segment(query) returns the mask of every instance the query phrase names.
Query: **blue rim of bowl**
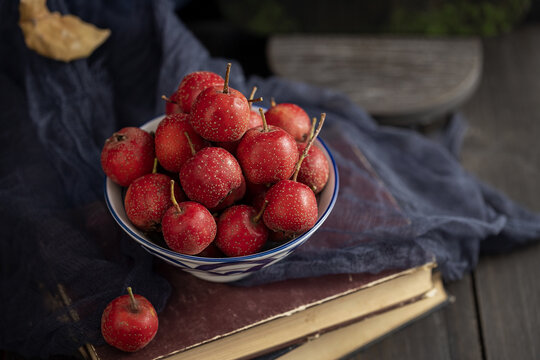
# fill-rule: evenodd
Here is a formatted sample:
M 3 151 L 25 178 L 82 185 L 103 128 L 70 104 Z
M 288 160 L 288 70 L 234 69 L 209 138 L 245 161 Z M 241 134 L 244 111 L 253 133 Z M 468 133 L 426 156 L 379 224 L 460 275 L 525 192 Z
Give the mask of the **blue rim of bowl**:
M 326 210 L 311 229 L 294 239 L 281 245 L 275 247 L 264 251 L 249 255 L 235 257 L 213 258 L 189 255 L 178 253 L 160 246 L 142 237 L 126 226 L 113 209 L 107 190 L 107 177 L 105 177 L 104 186 L 104 190 L 105 200 L 108 208 L 115 220 L 125 231 L 138 241 L 141 245 L 149 247 L 155 251 L 162 252 L 168 255 L 178 258 L 195 261 L 200 261 L 230 263 L 239 262 L 245 260 L 249 260 L 263 256 L 271 255 L 288 248 L 300 242 L 302 242 L 319 228 L 329 215 L 336 202 L 339 189 L 339 175 L 337 165 L 333 156 L 328 147 L 321 138 L 317 138 L 320 144 L 324 147 L 330 158 L 334 171 L 335 185 L 330 202 Z

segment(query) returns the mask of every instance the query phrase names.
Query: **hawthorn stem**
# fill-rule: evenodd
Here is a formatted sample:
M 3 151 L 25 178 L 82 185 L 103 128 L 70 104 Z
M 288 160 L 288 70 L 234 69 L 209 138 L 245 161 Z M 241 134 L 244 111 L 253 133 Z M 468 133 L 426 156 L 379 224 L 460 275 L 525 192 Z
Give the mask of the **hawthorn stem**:
M 127 291 L 130 297 L 131 301 L 131 308 L 133 312 L 138 312 L 139 310 L 137 302 L 132 291 L 132 289 L 131 287 L 127 287 Z
M 152 174 L 156 174 L 157 173 L 157 169 L 158 161 L 157 156 L 155 159 L 154 157 L 154 162 L 153 167 Z
M 315 129 L 315 127 L 317 119 L 318 118 L 314 117 L 312 119 L 312 123 L 309 136 L 308 139 L 311 139 L 313 137 Z
M 259 108 L 259 111 L 262 119 L 263 125 L 263 132 L 268 132 L 268 127 L 264 113 L 263 109 L 261 108 Z
M 230 71 L 232 64 L 228 62 L 225 77 L 223 92 L 224 94 L 228 94 L 229 92 L 229 87 L 228 85 L 229 81 Z
M 196 151 L 193 144 L 187 131 L 185 131 L 184 134 L 187 139 L 192 155 L 193 157 L 196 153 Z
M 250 109 L 251 109 L 252 105 L 252 102 L 249 102 L 249 101 L 253 99 L 258 87 L 254 86 L 250 95 L 249 100 L 248 99 Z
M 248 103 L 250 104 L 250 108 L 253 102 L 261 102 L 263 101 L 263 97 L 257 97 L 259 98 L 251 99 L 252 98 L 248 99 Z
M 271 107 L 275 107 L 277 105 L 275 100 L 274 97 L 271 97 L 270 101 Z
M 171 201 L 179 213 L 183 213 L 182 212 L 176 199 L 174 193 L 174 184 L 175 184 L 174 180 L 172 180 L 170 181 L 171 195 Z
M 164 95 L 162 95 L 161 98 L 162 99 L 166 101 L 166 102 L 173 103 L 177 104 L 177 102 L 171 100 L 171 99 Z
M 295 171 L 291 179 L 292 181 L 296 181 L 299 172 L 303 161 L 307 155 L 313 143 L 319 134 L 324 123 L 324 122 L 326 115 L 325 113 L 321 113 L 321 117 L 319 123 L 315 132 L 311 138 L 309 140 L 298 161 L 295 167 Z
M 257 223 L 259 222 L 268 204 L 268 200 L 265 200 L 263 205 L 260 210 L 259 213 L 252 218 L 252 222 Z

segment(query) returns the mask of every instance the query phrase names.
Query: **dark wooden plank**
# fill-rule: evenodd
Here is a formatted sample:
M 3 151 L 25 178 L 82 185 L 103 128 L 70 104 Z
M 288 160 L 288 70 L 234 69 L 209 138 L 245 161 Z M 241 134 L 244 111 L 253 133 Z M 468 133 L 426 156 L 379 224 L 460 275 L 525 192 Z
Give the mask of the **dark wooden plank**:
M 413 360 L 424 359 L 452 359 L 477 360 L 482 358 L 476 315 L 471 276 L 467 275 L 460 281 L 449 284 L 446 287 L 449 294 L 455 296 L 455 301 L 444 308 L 429 315 L 425 318 L 419 320 L 405 328 L 360 352 L 351 355 L 348 360 L 391 359 Z
M 475 95 L 464 107 L 464 112 L 469 122 L 469 127 L 464 141 L 462 153 L 462 163 L 466 168 L 485 181 L 502 190 L 515 200 L 532 209 L 540 210 L 540 141 L 540 27 L 530 27 L 501 38 L 485 40 L 485 69 L 482 81 Z
M 501 256 L 492 256 L 482 259 L 475 274 L 480 315 L 486 356 L 487 360 L 506 359 L 540 359 L 540 312 L 538 308 L 540 301 L 540 288 L 538 277 L 540 270 L 540 244 Z
M 482 82 L 477 92 L 463 110 L 470 123 L 470 128 L 465 139 L 462 158 L 465 167 L 482 179 L 508 194 L 513 199 L 535 211 L 540 211 L 540 143 L 538 139 L 540 131 L 540 36 L 540 25 L 521 29 L 501 38 L 488 39 L 484 41 L 485 69 Z M 540 271 L 540 243 L 502 256 L 482 257 L 474 274 L 486 359 L 540 359 L 540 312 L 537 308 L 540 303 L 540 283 L 537 278 Z
M 458 106 L 470 96 L 478 83 L 481 71 L 482 56 L 480 40 L 473 38 L 461 38 L 445 39 L 402 37 L 371 37 L 352 35 L 281 35 L 270 38 L 268 45 L 268 63 L 273 72 L 284 77 L 342 91 L 373 115 L 389 123 L 403 124 L 413 122 L 427 122 Z

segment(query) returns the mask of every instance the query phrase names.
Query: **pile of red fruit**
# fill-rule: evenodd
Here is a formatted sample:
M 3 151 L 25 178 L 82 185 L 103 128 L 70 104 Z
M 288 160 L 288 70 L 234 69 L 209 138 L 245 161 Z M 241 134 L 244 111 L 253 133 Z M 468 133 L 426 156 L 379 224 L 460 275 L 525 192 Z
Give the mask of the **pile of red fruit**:
M 277 242 L 293 238 L 313 227 L 318 218 L 317 195 L 325 186 L 329 175 L 329 164 L 321 149 L 312 145 L 325 121 L 323 113 L 315 130 L 316 118 L 311 122 L 306 112 L 297 105 L 288 103 L 273 104 L 266 112 L 251 110 L 251 104 L 263 98 L 254 99 L 255 87 L 249 100 L 240 92 L 228 86 L 230 67 L 228 63 L 225 79 L 215 73 L 204 71 L 194 72 L 184 77 L 176 91 L 166 101 L 166 114 L 153 135 L 139 128 L 129 127 L 121 129 L 106 140 L 101 156 L 102 167 L 107 176 L 116 183 L 127 188 L 124 201 L 126 213 L 133 225 L 145 232 L 161 232 L 166 243 L 172 250 L 185 254 L 204 256 L 239 256 L 252 254 L 261 250 L 269 240 Z M 163 171 L 158 173 L 158 162 Z

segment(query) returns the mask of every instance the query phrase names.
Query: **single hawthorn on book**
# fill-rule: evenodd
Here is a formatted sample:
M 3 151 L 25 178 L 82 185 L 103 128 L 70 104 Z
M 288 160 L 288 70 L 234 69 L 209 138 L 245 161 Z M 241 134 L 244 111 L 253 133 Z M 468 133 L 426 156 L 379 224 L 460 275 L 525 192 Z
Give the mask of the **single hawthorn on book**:
M 241 287 L 228 284 L 207 282 L 163 263 L 160 270 L 174 288 L 166 308 L 159 316 L 160 325 L 157 335 L 147 347 L 135 353 L 124 353 L 107 345 L 95 348 L 95 353 L 99 359 L 153 359 L 167 357 L 171 359 L 230 359 L 245 358 L 263 354 L 352 323 L 374 314 L 394 309 L 419 300 L 433 288 L 432 273 L 433 263 L 410 269 L 395 271 L 386 271 L 376 275 L 366 274 L 350 274 L 328 275 L 312 278 L 289 280 L 252 287 Z

